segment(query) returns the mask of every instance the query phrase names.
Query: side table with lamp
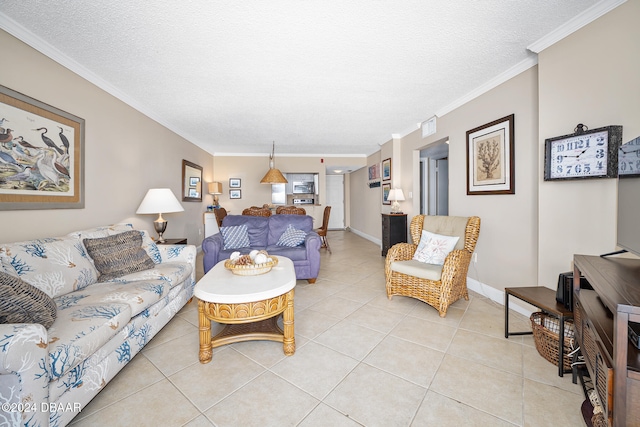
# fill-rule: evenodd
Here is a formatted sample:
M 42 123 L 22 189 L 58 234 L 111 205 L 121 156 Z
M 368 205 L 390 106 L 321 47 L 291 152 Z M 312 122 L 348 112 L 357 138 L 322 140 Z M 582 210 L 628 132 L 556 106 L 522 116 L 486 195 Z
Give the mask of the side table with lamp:
M 172 191 L 168 188 L 158 188 L 156 189 L 149 189 L 136 212 L 138 214 L 158 214 L 158 218 L 154 222 L 154 226 L 155 230 L 158 234 L 158 238 L 156 242 L 162 244 L 167 242 L 163 237 L 163 234 L 166 230 L 167 226 L 167 222 L 162 216 L 163 213 L 171 213 L 184 211 L 184 209 Z

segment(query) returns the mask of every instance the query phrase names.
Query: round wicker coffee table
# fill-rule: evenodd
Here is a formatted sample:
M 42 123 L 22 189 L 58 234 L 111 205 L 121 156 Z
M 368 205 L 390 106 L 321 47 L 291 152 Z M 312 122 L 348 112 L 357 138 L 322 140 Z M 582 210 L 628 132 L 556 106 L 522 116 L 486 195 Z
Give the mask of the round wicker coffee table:
M 294 322 L 294 288 L 296 284 L 295 272 L 292 260 L 280 256 L 278 264 L 267 273 L 253 276 L 236 275 L 224 267 L 224 261 L 219 262 L 195 285 L 194 296 L 198 298 L 199 336 L 200 344 L 199 359 L 202 364 L 212 361 L 212 348 L 236 342 L 255 340 L 268 340 L 282 342 L 285 355 L 292 355 L 295 351 Z M 225 324 L 224 329 L 213 338 L 211 336 L 211 321 Z M 277 321 L 280 314 L 282 314 L 284 331 L 278 326 Z

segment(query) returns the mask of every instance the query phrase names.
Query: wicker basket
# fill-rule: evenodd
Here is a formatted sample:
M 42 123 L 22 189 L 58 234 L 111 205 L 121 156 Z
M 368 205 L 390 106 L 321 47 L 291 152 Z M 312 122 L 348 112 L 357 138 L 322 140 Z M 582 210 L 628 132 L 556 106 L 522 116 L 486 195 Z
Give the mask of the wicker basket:
M 234 265 L 230 259 L 225 261 L 225 268 L 229 269 L 233 274 L 247 276 L 251 276 L 263 274 L 268 273 L 272 268 L 278 264 L 278 258 L 275 256 L 270 256 L 273 261 L 260 264 Z
M 557 366 L 559 353 L 559 333 L 560 327 L 558 319 L 543 312 L 534 312 L 530 317 L 533 334 L 536 347 L 540 355 L 550 362 Z M 564 353 L 563 356 L 563 369 L 567 371 L 571 370 L 572 357 L 568 355 L 572 350 L 575 336 L 573 320 L 569 319 L 565 321 Z

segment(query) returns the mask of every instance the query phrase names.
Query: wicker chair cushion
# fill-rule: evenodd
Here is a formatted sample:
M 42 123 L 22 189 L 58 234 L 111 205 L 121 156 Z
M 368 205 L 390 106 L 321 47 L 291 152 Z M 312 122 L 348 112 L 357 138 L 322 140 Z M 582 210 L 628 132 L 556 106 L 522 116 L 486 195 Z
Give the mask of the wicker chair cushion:
M 101 238 L 88 238 L 82 239 L 88 254 L 93 259 L 96 269 L 101 273 L 99 277 L 100 281 L 106 281 L 135 272 L 154 268 L 155 264 L 144 249 L 142 247 L 142 233 L 137 230 L 129 231 Z
M 0 300 L 0 324 L 19 323 L 37 323 L 42 325 L 48 329 L 54 322 L 56 318 L 57 312 L 56 304 L 51 297 L 41 290 L 16 277 L 0 271 L 0 294 L 2 297 Z
M 436 234 L 448 236 L 459 236 L 460 238 L 456 244 L 454 249 L 464 249 L 466 229 L 468 217 L 444 216 L 425 216 L 422 229 Z M 416 244 L 418 243 L 414 240 Z
M 455 247 L 460 238 L 459 236 L 446 236 L 433 233 L 423 230 L 419 245 L 413 257 L 414 260 L 430 264 L 443 265 L 446 257 Z
M 228 226 L 220 228 L 223 238 L 223 250 L 237 249 L 249 247 L 250 243 L 247 226 L 245 225 L 241 225 L 237 226 Z
M 429 264 L 414 260 L 407 260 L 405 261 L 394 261 L 390 267 L 392 271 L 428 280 L 439 281 L 441 277 L 443 265 Z

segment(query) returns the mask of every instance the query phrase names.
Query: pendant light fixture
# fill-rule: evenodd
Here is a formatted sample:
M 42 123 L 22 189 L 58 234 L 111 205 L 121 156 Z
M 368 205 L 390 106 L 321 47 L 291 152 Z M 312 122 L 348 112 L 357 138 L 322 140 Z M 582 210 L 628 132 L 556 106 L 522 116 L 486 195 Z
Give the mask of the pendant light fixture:
M 260 182 L 263 184 L 275 184 L 288 183 L 287 179 L 283 175 L 274 165 L 275 142 L 273 142 L 272 152 L 270 156 L 269 166 L 269 170 Z

